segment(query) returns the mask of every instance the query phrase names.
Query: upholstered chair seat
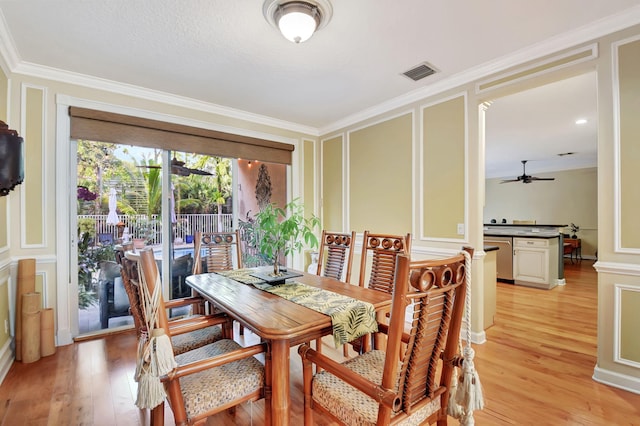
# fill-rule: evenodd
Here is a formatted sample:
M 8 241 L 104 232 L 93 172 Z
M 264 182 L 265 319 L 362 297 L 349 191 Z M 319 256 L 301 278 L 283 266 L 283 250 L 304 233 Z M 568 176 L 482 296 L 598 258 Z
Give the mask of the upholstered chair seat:
M 203 414 L 232 403 L 254 393 L 258 392 L 263 388 L 265 379 L 264 365 L 254 357 L 250 357 L 180 378 L 180 388 L 183 396 L 186 413 L 188 418 L 197 418 Z M 229 339 L 223 339 L 211 344 L 176 356 L 176 362 L 181 365 L 228 353 L 242 348 L 238 343 Z

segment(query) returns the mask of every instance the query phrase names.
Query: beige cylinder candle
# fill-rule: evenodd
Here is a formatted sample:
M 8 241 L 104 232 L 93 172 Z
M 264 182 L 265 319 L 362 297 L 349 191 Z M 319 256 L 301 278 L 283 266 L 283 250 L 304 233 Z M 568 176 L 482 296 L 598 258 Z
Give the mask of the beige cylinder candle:
M 15 337 L 16 343 L 16 353 L 15 357 L 19 362 L 22 358 L 22 296 L 27 293 L 35 293 L 35 277 L 36 263 L 35 259 L 21 259 L 18 263 L 17 288 L 16 295 Z
M 41 340 L 40 347 L 40 353 L 42 357 L 49 356 L 55 354 L 56 349 L 55 344 L 54 319 L 54 312 L 53 308 L 47 308 L 40 311 L 41 315 L 40 320 L 41 320 L 40 335 Z
M 40 317 L 41 303 L 41 293 L 27 293 L 22 296 L 22 362 L 27 363 L 38 361 L 40 358 L 40 333 L 41 321 Z

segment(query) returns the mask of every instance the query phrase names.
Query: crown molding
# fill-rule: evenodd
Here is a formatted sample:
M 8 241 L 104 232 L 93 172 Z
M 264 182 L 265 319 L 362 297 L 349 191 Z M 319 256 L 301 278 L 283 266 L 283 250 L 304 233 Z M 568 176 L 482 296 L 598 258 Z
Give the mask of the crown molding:
M 599 20 L 575 30 L 564 33 L 527 47 L 516 52 L 497 59 L 466 70 L 429 85 L 392 99 L 344 118 L 320 129 L 320 136 L 368 119 L 372 117 L 443 92 L 461 86 L 533 60 L 597 39 L 640 23 L 640 5 L 611 16 Z

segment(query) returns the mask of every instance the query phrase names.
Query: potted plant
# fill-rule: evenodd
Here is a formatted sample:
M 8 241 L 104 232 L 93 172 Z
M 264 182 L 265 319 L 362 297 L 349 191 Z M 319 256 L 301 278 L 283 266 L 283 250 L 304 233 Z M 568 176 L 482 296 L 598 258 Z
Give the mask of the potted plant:
M 279 261 L 281 255 L 287 256 L 302 249 L 303 243 L 313 249 L 318 247 L 318 239 L 312 229 L 320 226 L 318 217 L 305 218 L 303 205 L 299 203 L 298 199 L 294 199 L 283 208 L 277 207 L 273 204 L 267 204 L 256 215 L 255 220 L 258 236 L 258 245 L 262 254 L 272 259 L 274 268 L 273 276 L 281 276 Z
M 576 239 L 577 237 L 576 233 L 578 232 L 580 228 L 576 225 L 573 223 L 571 223 L 570 226 L 571 233 L 571 237 L 572 239 Z

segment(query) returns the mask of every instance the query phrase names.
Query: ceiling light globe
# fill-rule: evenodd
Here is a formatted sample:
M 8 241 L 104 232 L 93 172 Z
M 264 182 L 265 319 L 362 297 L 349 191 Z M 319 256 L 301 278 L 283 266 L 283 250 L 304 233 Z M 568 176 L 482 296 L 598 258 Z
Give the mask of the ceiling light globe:
M 292 12 L 282 15 L 278 21 L 278 26 L 283 36 L 287 39 L 295 43 L 300 43 L 309 39 L 315 31 L 317 26 L 316 21 L 313 17 L 307 14 L 299 12 Z

